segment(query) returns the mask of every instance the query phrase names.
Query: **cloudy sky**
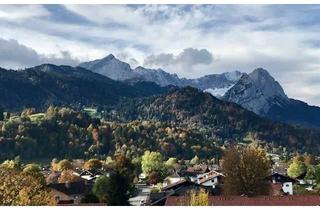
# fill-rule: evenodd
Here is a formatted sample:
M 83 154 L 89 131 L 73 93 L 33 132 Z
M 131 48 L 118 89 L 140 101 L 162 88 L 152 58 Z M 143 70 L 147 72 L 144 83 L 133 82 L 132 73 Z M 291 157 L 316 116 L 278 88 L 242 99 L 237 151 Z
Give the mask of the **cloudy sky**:
M 139 65 L 154 68 L 162 68 L 168 72 L 175 73 L 182 77 L 194 78 L 209 74 L 238 70 L 245 72 L 251 72 L 254 68 L 262 67 L 266 69 L 280 82 L 288 96 L 305 101 L 314 105 L 320 105 L 320 5 L 176 5 L 52 5 L 0 5 L 0 67 L 17 69 L 45 63 L 76 65 L 80 62 L 104 57 L 111 53 L 130 64 L 133 68 Z

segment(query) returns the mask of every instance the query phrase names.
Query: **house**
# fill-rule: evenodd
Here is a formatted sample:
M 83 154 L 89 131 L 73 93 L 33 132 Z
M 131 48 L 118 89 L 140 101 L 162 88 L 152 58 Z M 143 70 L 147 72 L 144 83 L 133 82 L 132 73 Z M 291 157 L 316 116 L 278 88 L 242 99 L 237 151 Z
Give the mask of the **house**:
M 185 179 L 182 179 L 181 181 L 171 184 L 162 188 L 163 193 L 164 192 L 171 193 L 176 196 L 179 195 L 184 195 L 188 192 L 192 190 L 197 190 L 202 188 L 204 189 L 208 189 L 205 187 L 200 185 Z
M 141 183 L 145 183 L 147 179 L 147 177 L 145 173 L 141 173 L 138 178 L 138 182 Z
M 283 175 L 279 173 L 273 173 L 271 176 L 272 184 L 281 184 L 282 188 L 282 190 L 285 194 L 292 195 L 293 195 L 293 184 L 298 181 L 294 179 L 287 176 Z
M 90 181 L 92 181 L 99 177 L 100 176 L 104 175 L 108 176 L 109 174 L 110 173 L 105 173 L 100 170 L 96 169 L 89 169 L 91 170 L 87 170 L 80 172 L 82 171 L 76 170 L 74 170 L 73 174 L 79 176 L 83 179 Z
M 219 183 L 219 182 L 222 183 L 222 180 L 224 176 L 222 173 L 212 170 L 212 171 L 202 174 L 198 175 L 196 179 L 196 180 L 193 181 L 197 183 L 198 184 L 203 185 L 203 186 L 215 188 Z
M 61 204 L 78 204 L 82 201 L 80 200 L 91 191 L 93 185 L 88 182 L 84 181 L 81 181 L 77 182 L 69 182 L 63 183 L 51 184 L 47 185 L 52 191 L 55 196 L 58 205 Z
M 156 193 L 150 193 L 147 204 L 152 205 L 164 205 L 167 197 L 172 196 L 187 196 L 192 191 L 198 191 L 201 189 L 205 189 L 210 195 L 214 194 L 212 192 L 212 188 L 210 187 L 206 187 L 190 181 L 185 179 L 182 179 L 181 181 L 168 185 L 162 188 L 162 192 Z
M 179 175 L 178 173 L 175 173 L 171 175 L 167 177 L 166 177 L 163 183 L 163 185 L 164 187 L 174 183 L 176 183 L 183 180 L 184 178 Z
M 182 174 L 190 178 L 191 181 L 195 181 L 196 180 L 198 175 L 206 173 L 210 171 L 208 165 L 204 164 L 197 164 L 199 165 L 195 165 L 191 167 L 188 167 L 186 171 Z
M 292 196 L 259 196 L 255 197 L 239 196 L 232 196 L 228 197 L 220 196 L 209 196 L 208 203 L 209 206 L 320 206 L 320 196 L 316 195 L 294 195 Z M 188 197 L 184 196 L 170 196 L 166 198 L 165 206 L 182 206 L 188 204 Z

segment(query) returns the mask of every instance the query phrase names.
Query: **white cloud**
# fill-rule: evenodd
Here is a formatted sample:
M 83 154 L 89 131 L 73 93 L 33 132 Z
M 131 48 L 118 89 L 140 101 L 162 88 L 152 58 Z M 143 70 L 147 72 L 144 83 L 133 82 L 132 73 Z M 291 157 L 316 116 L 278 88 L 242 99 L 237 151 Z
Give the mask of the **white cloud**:
M 163 53 L 155 55 L 151 55 L 147 57 L 144 61 L 144 66 L 151 68 L 157 68 L 161 67 L 162 68 L 169 69 L 178 73 L 178 72 L 183 76 L 188 76 L 189 73 L 193 73 L 194 69 L 200 65 L 206 66 L 211 64 L 213 60 L 213 56 L 212 55 L 209 51 L 205 49 L 200 49 L 202 50 L 192 48 L 189 48 L 185 49 L 177 55 L 176 55 L 169 53 Z
M 15 21 L 22 21 L 26 19 L 33 18 L 37 18 L 47 16 L 49 15 L 49 12 L 41 6 L 39 5 L 1 5 L 0 8 L 0 20 Z
M 15 40 L 5 40 L 0 38 L 0 59 L 1 67 L 8 68 L 12 68 L 16 69 L 35 66 L 35 65 L 39 65 L 45 63 L 51 63 L 59 65 L 75 65 L 79 63 L 79 61 L 71 57 L 70 53 L 67 51 L 61 51 L 61 56 L 53 55 L 45 55 L 39 54 L 34 50 L 19 43 Z
M 13 39 L 25 46 L 34 50 L 31 54 L 37 54 L 46 57 L 64 58 L 63 51 L 70 52 L 69 57 L 75 60 L 85 61 L 103 57 L 110 53 L 120 56 L 133 66 L 142 65 L 146 59 L 146 64 L 159 66 L 172 73 L 187 77 L 198 77 L 206 74 L 219 73 L 236 69 L 242 71 L 249 72 L 258 67 L 265 67 L 282 84 L 289 96 L 305 100 L 312 104 L 319 104 L 320 92 L 316 83 L 312 82 L 315 75 L 319 75 L 320 58 L 319 41 L 320 28 L 318 24 L 320 6 L 286 5 L 193 5 L 188 6 L 164 5 L 144 5 L 136 6 L 114 5 L 66 5 L 64 9 L 69 12 L 69 16 L 63 16 L 66 21 L 58 21 L 54 18 L 62 15 L 63 8 L 56 13 L 45 6 L 37 5 L 7 6 L 0 4 L 0 38 L 7 40 Z M 214 53 L 214 62 L 197 62 L 196 54 L 185 55 L 178 58 L 183 50 L 188 48 L 197 49 L 203 49 Z M 85 23 L 67 21 L 70 15 L 78 16 L 90 20 Z M 307 76 L 309 72 L 316 72 L 311 76 Z M 151 63 L 149 56 L 154 56 Z

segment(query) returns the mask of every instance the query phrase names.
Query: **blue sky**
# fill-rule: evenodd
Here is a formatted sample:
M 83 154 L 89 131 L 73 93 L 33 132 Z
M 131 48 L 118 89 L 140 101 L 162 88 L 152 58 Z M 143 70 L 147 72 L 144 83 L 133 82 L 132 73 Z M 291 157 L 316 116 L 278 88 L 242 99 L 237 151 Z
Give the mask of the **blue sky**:
M 0 66 L 7 68 L 21 68 L 46 63 L 76 65 L 80 62 L 104 57 L 110 53 L 127 62 L 133 67 L 140 65 L 152 68 L 160 68 L 183 77 L 193 78 L 209 74 L 238 70 L 245 72 L 251 72 L 254 68 L 262 67 L 266 69 L 280 82 L 288 96 L 302 100 L 315 105 L 320 105 L 320 5 L 314 5 L 140 5 L 0 5 Z

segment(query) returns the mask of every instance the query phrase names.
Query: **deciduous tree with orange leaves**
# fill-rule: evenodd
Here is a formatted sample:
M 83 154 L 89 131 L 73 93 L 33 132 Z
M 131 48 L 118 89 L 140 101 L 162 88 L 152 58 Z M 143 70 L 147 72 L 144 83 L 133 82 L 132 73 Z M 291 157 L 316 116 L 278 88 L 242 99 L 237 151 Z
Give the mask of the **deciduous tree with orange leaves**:
M 225 151 L 223 158 L 223 170 L 225 174 L 224 185 L 223 190 L 226 195 L 245 195 L 250 196 L 267 195 L 270 190 L 270 182 L 267 180 L 270 175 L 271 164 L 266 155 L 265 151 L 261 149 L 252 147 L 242 148 L 231 147 Z

